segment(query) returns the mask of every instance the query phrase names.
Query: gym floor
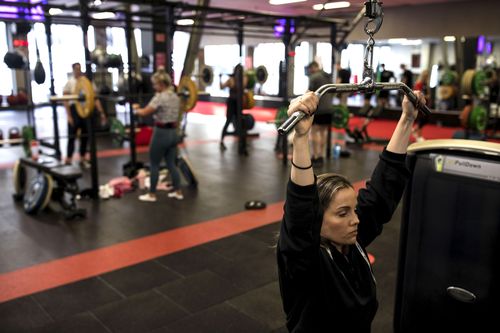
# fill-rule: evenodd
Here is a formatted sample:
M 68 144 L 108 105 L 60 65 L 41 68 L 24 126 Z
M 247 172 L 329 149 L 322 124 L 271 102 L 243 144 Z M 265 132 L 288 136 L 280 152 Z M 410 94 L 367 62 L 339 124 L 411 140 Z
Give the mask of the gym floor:
M 0 332 L 184 332 L 286 332 L 278 285 L 274 251 L 275 236 L 279 226 L 289 168 L 275 155 L 276 130 L 273 124 L 259 121 L 251 132 L 259 135 L 248 140 L 249 157 L 237 155 L 237 140 L 233 136 L 226 139 L 227 151 L 219 151 L 219 136 L 225 118 L 214 111 L 215 115 L 189 113 L 186 139 L 180 150 L 189 158 L 199 180 L 198 188 L 183 187 L 184 201 L 169 199 L 161 191 L 157 203 L 139 202 L 140 190 L 125 194 L 122 198 L 97 201 L 83 199 L 77 204 L 87 209 L 87 218 L 67 222 L 58 212 L 44 211 L 35 216 L 25 214 L 21 205 L 12 199 L 12 164 L 22 153 L 20 147 L 2 148 L 0 164 L 0 255 Z M 379 309 L 373 325 L 373 333 L 392 333 L 392 324 L 401 206 L 382 234 L 367 250 L 374 256 L 374 270 L 378 286 Z M 376 164 L 381 146 L 372 145 L 364 147 L 349 147 L 352 153 L 349 158 L 327 161 L 315 173 L 336 172 L 346 175 L 357 187 L 362 186 Z M 113 178 L 121 176 L 122 165 L 130 160 L 127 149 L 116 149 L 108 139 L 99 138 L 99 183 L 103 184 Z M 52 122 L 47 112 L 37 112 L 37 125 L 42 134 L 51 135 Z M 27 118 L 23 113 L 3 112 L 0 124 L 24 124 Z M 268 204 L 265 210 L 245 211 L 244 203 L 250 200 L 262 200 Z M 89 171 L 85 169 L 80 188 L 90 186 Z M 147 149 L 141 147 L 137 156 L 140 161 L 148 162 Z M 64 115 L 60 112 L 60 124 L 65 124 Z

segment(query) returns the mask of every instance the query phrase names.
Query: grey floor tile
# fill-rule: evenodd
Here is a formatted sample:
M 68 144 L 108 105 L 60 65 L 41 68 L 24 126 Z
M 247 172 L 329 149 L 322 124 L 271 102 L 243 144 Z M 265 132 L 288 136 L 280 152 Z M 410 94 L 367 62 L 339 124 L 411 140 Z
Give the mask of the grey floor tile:
M 126 333 L 148 332 L 154 329 L 163 327 L 186 316 L 186 312 L 171 301 L 154 291 L 149 291 L 144 293 L 135 295 L 121 301 L 111 303 L 93 310 L 92 311 L 103 324 L 114 332 Z
M 286 319 L 283 309 L 279 290 L 279 286 L 277 282 L 273 282 L 257 289 L 252 290 L 247 293 L 226 301 L 230 304 L 243 313 L 257 321 L 264 324 L 268 327 L 273 330 L 277 329 L 285 325 Z
M 63 286 L 33 295 L 33 296 L 53 318 L 57 321 L 81 312 L 86 311 L 107 303 L 120 300 L 121 296 L 103 282 L 96 278 L 92 278 Z
M 53 321 L 45 311 L 35 301 L 31 296 L 21 298 L 3 303 L 0 303 L 0 331 L 5 333 L 12 332 L 18 332 L 24 330 L 28 330 L 43 326 L 53 322 Z
M 180 276 L 169 269 L 153 261 L 148 261 L 143 263 L 128 267 L 99 276 L 121 293 L 128 296 L 148 290 L 179 278 Z
M 236 296 L 242 294 L 243 290 L 235 286 L 228 280 L 210 271 L 202 271 L 186 278 L 175 281 L 158 288 L 159 291 L 181 306 L 193 313 L 202 310 Z
M 181 333 L 251 333 L 269 332 L 265 326 L 243 314 L 227 304 L 219 304 L 170 325 L 168 327 L 172 332 Z

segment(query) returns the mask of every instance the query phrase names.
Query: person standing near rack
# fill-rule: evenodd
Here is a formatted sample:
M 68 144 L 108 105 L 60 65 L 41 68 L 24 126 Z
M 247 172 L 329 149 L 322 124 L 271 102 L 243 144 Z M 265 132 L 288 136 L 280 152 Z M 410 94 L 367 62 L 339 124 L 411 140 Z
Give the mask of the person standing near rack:
M 405 84 L 410 88 L 414 87 L 413 86 L 413 73 L 407 68 L 405 64 L 401 64 L 400 66 L 401 72 L 401 77 L 400 81 Z M 398 104 L 401 105 L 404 97 L 404 95 L 401 91 L 398 96 Z
M 136 115 L 141 116 L 153 115 L 155 125 L 149 148 L 150 162 L 150 187 L 149 192 L 139 196 L 139 200 L 149 202 L 157 202 L 156 192 L 159 176 L 161 158 L 165 158 L 172 182 L 172 191 L 168 193 L 168 197 L 180 200 L 185 199 L 180 188 L 181 182 L 180 175 L 176 165 L 177 147 L 180 138 L 177 130 L 179 126 L 180 103 L 180 99 L 173 88 L 170 76 L 163 68 L 159 68 L 153 75 L 151 79 L 154 89 L 156 93 L 147 106 L 141 108 L 139 104 L 132 104 Z
M 380 90 L 378 94 L 377 102 L 379 110 L 381 111 L 385 108 L 386 108 L 389 102 L 389 91 L 387 90 Z M 381 64 L 382 72 L 381 70 L 380 82 L 385 83 L 387 83 L 391 81 L 391 79 L 395 78 L 394 73 L 394 72 L 385 69 L 385 64 Z
M 88 123 L 87 119 L 82 118 L 77 111 L 76 106 L 74 101 L 66 101 L 64 104 L 66 111 L 68 126 L 68 135 L 67 154 L 65 160 L 65 164 L 71 164 L 75 148 L 75 141 L 79 131 L 80 131 L 80 143 L 79 147 L 80 159 L 80 165 L 84 168 L 88 169 L 91 164 L 90 157 L 87 151 L 88 135 Z M 80 64 L 75 62 L 72 66 L 72 76 L 63 88 L 63 95 L 73 94 L 75 88 L 78 81 L 83 75 Z M 106 122 L 106 115 L 99 99 L 95 99 L 95 107 L 99 113 L 101 123 Z M 96 89 L 94 85 L 93 85 L 94 92 Z
M 328 94 L 322 98 L 320 102 L 313 121 L 311 132 L 313 152 L 312 161 L 313 165 L 317 166 L 321 166 L 324 160 L 323 155 L 324 154 L 327 141 L 327 135 L 331 125 L 333 116 L 332 113 L 332 107 L 331 94 Z M 309 81 L 309 85 L 308 89 L 311 91 L 315 91 L 323 85 L 331 83 L 331 79 L 329 74 L 320 69 L 319 65 L 315 60 L 308 65 Z
M 243 68 L 241 64 L 237 64 L 234 68 L 232 73 L 226 81 L 220 81 L 220 89 L 229 88 L 229 95 L 226 101 L 226 121 L 223 127 L 221 135 L 220 146 L 220 150 L 226 150 L 226 147 L 224 143 L 224 137 L 228 134 L 227 130 L 230 124 L 232 124 L 236 133 L 238 129 L 237 118 L 238 120 L 238 95 L 243 92 L 244 87 L 246 87 L 247 83 L 247 77 L 243 76 Z M 239 83 L 242 78 L 243 77 L 243 87 L 239 88 Z

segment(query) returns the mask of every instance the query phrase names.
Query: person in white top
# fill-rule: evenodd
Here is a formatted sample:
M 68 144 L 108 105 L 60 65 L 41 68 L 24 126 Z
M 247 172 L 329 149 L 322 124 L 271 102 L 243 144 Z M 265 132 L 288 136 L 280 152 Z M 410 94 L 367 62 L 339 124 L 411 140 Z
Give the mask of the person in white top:
M 68 139 L 67 152 L 65 160 L 65 164 L 71 164 L 75 148 L 75 140 L 78 135 L 78 131 L 80 130 L 80 144 L 79 148 L 80 158 L 80 165 L 85 168 L 90 167 L 90 158 L 88 153 L 87 155 L 88 127 L 87 120 L 82 118 L 78 113 L 74 101 L 68 101 L 64 103 L 66 111 L 68 124 Z M 73 94 L 76 85 L 79 78 L 83 76 L 81 69 L 81 65 L 77 63 L 72 64 L 73 75 L 64 86 L 63 91 L 63 95 Z M 102 105 L 98 98 L 95 101 L 95 107 L 100 114 L 101 122 L 106 122 L 106 116 Z

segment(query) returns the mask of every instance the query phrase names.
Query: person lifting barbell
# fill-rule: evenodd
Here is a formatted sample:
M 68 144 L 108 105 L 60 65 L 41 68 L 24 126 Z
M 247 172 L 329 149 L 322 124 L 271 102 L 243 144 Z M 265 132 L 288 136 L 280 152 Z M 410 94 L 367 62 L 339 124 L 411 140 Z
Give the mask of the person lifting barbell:
M 64 105 L 66 110 L 68 126 L 68 135 L 67 154 L 65 160 L 65 164 L 71 164 L 75 148 L 75 140 L 80 130 L 80 143 L 79 147 L 80 159 L 80 165 L 84 168 L 89 168 L 91 164 L 89 154 L 87 153 L 88 133 L 88 126 L 86 118 L 91 115 L 94 107 L 98 110 L 100 117 L 101 123 L 106 123 L 106 115 L 103 107 L 99 100 L 93 98 L 95 89 L 88 79 L 84 76 L 81 70 L 81 65 L 75 62 L 72 66 L 72 76 L 63 88 L 63 95 L 81 95 L 82 91 L 88 94 L 92 94 L 93 96 L 88 96 L 88 102 L 84 110 L 78 101 L 70 99 L 64 100 Z

